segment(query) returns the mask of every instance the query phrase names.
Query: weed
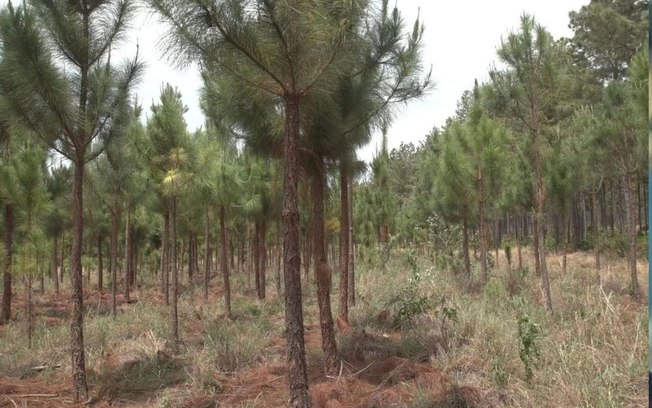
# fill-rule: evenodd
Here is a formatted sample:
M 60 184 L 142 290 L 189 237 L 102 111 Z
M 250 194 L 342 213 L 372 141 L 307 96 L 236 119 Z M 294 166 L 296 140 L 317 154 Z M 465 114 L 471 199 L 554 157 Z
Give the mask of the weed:
M 519 356 L 525 367 L 526 377 L 526 382 L 529 383 L 533 377 L 533 372 L 532 370 L 534 361 L 539 359 L 540 355 L 536 340 L 540 333 L 540 327 L 530 319 L 530 317 L 526 315 L 519 320 L 519 324 L 518 335 L 521 342 L 521 346 Z

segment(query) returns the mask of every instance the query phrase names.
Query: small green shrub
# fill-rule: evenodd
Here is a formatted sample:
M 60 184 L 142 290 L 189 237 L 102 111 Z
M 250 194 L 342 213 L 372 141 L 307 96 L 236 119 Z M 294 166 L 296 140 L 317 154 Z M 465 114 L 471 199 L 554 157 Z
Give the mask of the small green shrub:
M 540 355 L 536 340 L 540 332 L 540 327 L 530 319 L 530 317 L 526 315 L 519 320 L 518 333 L 521 344 L 519 355 L 525 367 L 526 377 L 526 382 L 529 383 L 533 377 L 533 373 L 532 369 L 535 361 L 539 359 Z

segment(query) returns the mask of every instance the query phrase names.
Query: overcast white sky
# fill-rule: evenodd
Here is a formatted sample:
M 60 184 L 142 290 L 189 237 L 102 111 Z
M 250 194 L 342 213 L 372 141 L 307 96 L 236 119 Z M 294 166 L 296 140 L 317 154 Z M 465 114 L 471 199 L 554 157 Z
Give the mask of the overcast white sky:
M 520 16 L 525 12 L 531 14 L 557 38 L 572 35 L 568 25 L 568 13 L 588 3 L 588 0 L 547 0 L 453 1 L 413 0 L 396 0 L 409 30 L 420 9 L 420 17 L 425 26 L 424 39 L 424 68 L 432 67 L 432 77 L 436 86 L 429 95 L 402 108 L 388 132 L 388 144 L 390 149 L 399 145 L 401 141 L 418 144 L 435 125 L 441 126 L 446 118 L 454 114 L 456 103 L 464 90 L 472 88 L 475 77 L 481 82 L 488 80 L 488 69 L 496 59 L 496 48 L 500 43 L 500 38 L 518 27 Z M 141 55 L 150 64 L 145 77 L 137 91 L 146 108 L 158 97 L 162 82 L 169 82 L 179 88 L 189 109 L 186 119 L 191 130 L 203 124 L 203 116 L 199 108 L 196 93 L 201 84 L 196 69 L 191 68 L 181 72 L 173 68 L 166 60 L 162 59 L 156 45 L 163 31 L 154 18 L 146 18 L 143 14 L 135 24 L 132 32 L 133 38 L 139 38 Z M 380 143 L 380 136 L 376 135 L 370 145 L 359 151 L 360 158 L 370 161 Z M 135 45 L 130 48 L 135 51 Z
M 568 13 L 588 3 L 588 0 L 507 0 L 489 1 L 483 0 L 463 1 L 395 0 L 406 22 L 406 27 L 410 29 L 419 9 L 421 19 L 425 26 L 423 63 L 426 70 L 432 65 L 432 79 L 435 83 L 435 87 L 430 94 L 418 101 L 413 101 L 399 111 L 388 133 L 389 149 L 396 147 L 403 141 L 418 144 L 434 126 L 441 126 L 446 118 L 454 114 L 456 103 L 464 90 L 472 88 L 475 77 L 480 82 L 488 80 L 488 69 L 496 59 L 496 48 L 500 43 L 500 38 L 518 27 L 520 17 L 524 12 L 531 14 L 557 38 L 572 35 L 568 25 Z M 157 100 L 163 83 L 169 82 L 180 90 L 189 109 L 185 119 L 192 131 L 205 122 L 198 103 L 197 92 L 202 83 L 194 66 L 180 72 L 161 56 L 157 46 L 164 29 L 147 11 L 142 9 L 133 25 L 128 42 L 121 47 L 121 55 L 135 55 L 137 39 L 140 46 L 140 55 L 148 64 L 148 69 L 136 92 L 147 113 L 153 101 Z M 370 161 L 380 143 L 380 136 L 376 135 L 370 145 L 359 151 L 360 158 Z

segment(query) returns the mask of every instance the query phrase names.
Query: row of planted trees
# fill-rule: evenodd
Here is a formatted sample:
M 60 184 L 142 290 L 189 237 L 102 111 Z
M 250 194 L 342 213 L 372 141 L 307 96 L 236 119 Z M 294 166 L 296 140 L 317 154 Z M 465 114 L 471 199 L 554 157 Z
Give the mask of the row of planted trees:
M 519 28 L 502 39 L 497 51 L 502 69 L 491 67 L 488 82 L 476 85 L 462 95 L 455 115 L 440 129 L 436 127 L 419 149 L 405 144 L 389 153 L 384 146 L 372 164 L 373 176 L 361 186 L 356 208 L 357 230 L 366 243 L 387 243 L 387 229 L 404 244 L 418 244 L 429 239 L 424 231 L 436 234 L 447 229 L 446 225 L 426 222 L 442 216 L 447 225 L 460 228 L 459 253 L 461 269 L 471 278 L 470 247 L 477 247 L 481 280 L 487 282 L 490 268 L 489 249 L 495 248 L 497 263 L 501 241 L 518 247 L 518 266 L 522 265 L 521 244 L 532 242 L 537 276 L 541 276 L 547 309 L 553 310 L 547 267 L 546 254 L 551 246 L 563 252 L 562 271 L 566 272 L 566 251 L 593 248 L 598 282 L 601 268 L 600 254 L 608 233 L 629 260 L 630 290 L 635 297 L 641 296 L 636 267 L 638 238 L 647 236 L 648 183 L 646 130 L 648 79 L 648 47 L 644 37 L 647 26 L 647 2 L 626 2 L 594 2 L 571 14 L 572 38 L 556 40 L 530 16 L 523 16 Z
M 339 179 L 340 311 L 341 319 L 348 320 L 350 240 L 351 180 L 361 169 L 354 150 L 368 142 L 373 129 L 388 125 L 393 106 L 421 95 L 428 86 L 428 76 L 422 77 L 420 52 L 423 29 L 418 20 L 407 34 L 398 11 L 383 2 L 222 1 L 218 2 L 151 0 L 147 4 L 169 29 L 164 50 L 175 64 L 199 63 L 204 84 L 200 101 L 207 120 L 204 128 L 190 134 L 183 118 L 185 110 L 178 91 L 166 85 L 146 116 L 131 94 L 145 67 L 136 50 L 134 59 L 118 63 L 110 57 L 124 36 L 137 4 L 129 0 L 62 2 L 34 0 L 15 7 L 10 3 L 0 13 L 0 101 L 3 157 L 8 187 L 23 186 L 23 192 L 3 191 L 4 280 L 3 321 L 11 319 L 13 276 L 24 274 L 30 295 L 32 278 L 48 270 L 57 292 L 64 276 L 69 276 L 71 308 L 71 348 L 74 401 L 87 401 L 83 325 L 83 297 L 90 289 L 90 270 L 96 269 L 98 289 L 104 289 L 104 258 L 108 258 L 108 277 L 113 296 L 112 311 L 116 315 L 116 295 L 121 290 L 129 300 L 131 285 L 155 277 L 170 312 L 170 347 L 176 351 L 179 341 L 177 301 L 185 263 L 191 282 L 202 264 L 206 296 L 212 270 L 221 272 L 226 315 L 230 318 L 230 269 L 248 257 L 258 298 L 265 298 L 267 265 L 274 256 L 277 260 L 276 290 L 284 296 L 291 406 L 309 407 L 303 332 L 301 246 L 313 259 L 323 347 L 328 371 L 336 368 L 337 354 L 330 297 L 332 269 L 327 256 L 325 204 L 329 189 Z M 18 182 L 9 177 L 19 178 L 24 170 L 32 177 Z M 219 256 L 219 269 L 211 266 Z

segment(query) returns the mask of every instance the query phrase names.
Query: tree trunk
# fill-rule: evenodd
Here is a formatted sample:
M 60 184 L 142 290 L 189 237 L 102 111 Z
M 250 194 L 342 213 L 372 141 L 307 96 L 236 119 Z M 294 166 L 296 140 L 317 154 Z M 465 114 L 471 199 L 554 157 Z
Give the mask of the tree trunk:
M 13 204 L 5 204 L 4 210 L 4 233 L 3 240 L 5 253 L 3 269 L 3 292 L 1 318 L 2 322 L 8 322 L 11 318 L 12 286 L 12 267 L 13 245 L 14 219 L 13 208 Z
M 597 282 L 600 282 L 600 271 L 601 267 L 600 260 L 600 229 L 597 223 L 593 223 L 595 244 L 594 247 L 595 267 Z M 598 213 L 597 204 L 597 191 L 592 193 L 592 202 L 593 206 L 592 211 L 592 217 L 597 220 Z
M 487 250 L 487 238 L 484 214 L 484 205 L 482 171 L 480 165 L 478 165 L 477 184 L 479 195 L 478 203 L 479 209 L 479 224 L 480 246 L 481 269 L 482 277 L 484 283 L 488 282 Z
M 111 222 L 110 251 L 110 262 L 109 264 L 111 279 L 112 307 L 112 314 L 115 319 L 117 313 L 116 299 L 117 285 L 117 256 L 118 246 L 117 239 L 118 241 L 119 218 L 119 209 L 117 200 L 116 198 L 114 207 L 111 213 L 112 218 Z
M 232 318 L 231 307 L 231 293 L 229 278 L 229 274 L 227 254 L 226 246 L 227 246 L 225 211 L 224 205 L 221 205 L 219 214 L 220 224 L 220 256 L 224 287 L 224 294 L 225 310 L 227 317 Z
M 209 217 L 209 212 L 207 208 L 204 217 L 204 241 L 205 245 L 204 252 L 204 299 L 208 299 L 208 290 L 210 270 L 211 261 L 210 260 L 210 240 Z
M 356 302 L 355 289 L 355 247 L 353 239 L 353 185 L 351 181 L 349 181 L 349 202 L 348 206 L 349 216 L 349 244 L 350 242 L 349 255 L 348 282 L 349 283 L 348 292 L 348 299 L 349 307 L 354 306 Z
M 325 235 L 324 204 L 324 176 L 323 159 L 320 155 L 316 161 L 317 172 L 312 178 L 313 210 L 313 231 L 314 237 L 315 275 L 317 286 L 317 297 L 319 309 L 322 344 L 322 349 L 324 353 L 326 371 L 331 373 L 335 371 L 337 363 L 337 349 L 334 332 L 330 300 L 331 276 L 331 271 L 327 261 Z
M 124 266 L 124 292 L 125 298 L 128 302 L 130 299 L 130 259 L 131 253 L 130 237 L 130 210 L 128 201 L 126 206 L 125 221 L 125 245 L 124 260 L 123 264 Z
M 136 245 L 135 236 L 135 232 L 133 224 L 130 229 L 130 275 L 129 273 L 130 279 L 130 285 L 135 287 L 136 283 L 136 279 L 138 270 L 137 265 L 138 267 L 138 249 Z
M 171 234 L 172 270 L 170 316 L 170 338 L 171 348 L 174 353 L 178 353 L 179 349 L 178 315 L 178 277 L 179 273 L 178 269 L 179 265 L 178 260 L 177 237 L 177 221 L 176 223 L 177 209 L 176 196 L 171 197 L 171 206 L 170 214 L 171 218 L 170 222 Z
M 642 213 L 641 204 L 642 200 L 641 193 L 641 187 L 640 178 L 641 177 L 637 176 L 637 199 L 638 221 L 638 232 L 642 231 L 643 224 L 642 219 Z
M 27 294 L 26 299 L 26 320 L 28 343 L 28 348 L 31 349 L 32 347 L 33 318 L 32 303 L 32 278 L 29 271 L 25 277 L 25 286 Z
M 466 215 L 463 219 L 463 243 L 462 241 L 463 247 L 463 253 L 464 261 L 465 273 L 470 280 L 471 276 L 470 258 L 469 249 L 468 225 Z
M 347 171 L 344 165 L 340 163 L 340 235 L 340 243 L 339 266 L 340 271 L 339 294 L 339 317 L 348 323 L 348 279 L 349 249 L 350 245 L 349 240 L 349 193 L 348 189 L 349 185 Z
M 101 293 L 103 289 L 103 239 L 104 237 L 100 235 L 98 238 L 98 244 L 97 242 L 98 248 L 98 291 Z
M 165 305 L 169 307 L 169 289 L 170 255 L 170 209 L 166 206 L 164 213 L 164 218 L 162 250 L 161 290 L 165 301 Z
M 535 199 L 536 209 L 535 218 L 536 216 L 535 233 L 537 238 L 538 258 L 539 273 L 542 278 L 542 281 L 545 297 L 546 306 L 549 312 L 553 313 L 553 308 L 551 296 L 546 262 L 544 229 L 545 225 L 544 200 L 545 200 L 544 191 L 540 152 L 537 141 L 540 137 L 538 127 L 535 135 L 534 152 L 535 182 Z
M 308 389 L 307 371 L 305 357 L 304 332 L 300 270 L 301 262 L 299 246 L 299 221 L 297 183 L 297 155 L 300 126 L 299 105 L 299 97 L 295 95 L 285 95 L 284 163 L 284 189 L 282 214 L 284 242 L 283 246 L 285 294 L 285 314 L 288 357 L 290 407 L 295 408 L 309 408 L 311 404 Z
M 61 285 L 64 281 L 65 267 L 65 233 L 62 233 L 61 238 L 60 267 L 60 272 L 59 276 L 60 280 Z
M 84 162 L 83 152 L 75 159 L 74 169 L 72 217 L 73 223 L 73 233 L 71 257 L 71 349 L 73 388 L 73 400 L 77 402 L 86 401 L 88 397 L 88 389 L 86 380 L 83 329 L 83 301 L 82 268 L 81 262 L 83 238 L 83 194 Z
M 266 244 L 266 236 L 267 228 L 266 223 L 264 220 L 260 222 L 259 241 L 259 253 L 260 255 L 259 260 L 260 264 L 259 268 L 260 278 L 259 276 L 260 284 L 260 291 L 261 299 L 265 300 L 266 294 L 266 273 L 265 269 L 267 256 L 266 255 L 267 251 Z
M 53 280 L 55 287 L 55 291 L 56 295 L 59 295 L 59 272 L 58 249 L 58 236 L 56 233 L 54 237 L 53 248 L 52 258 L 53 266 Z
M 260 268 L 261 264 L 261 259 L 262 255 L 261 252 L 260 237 L 260 233 L 261 227 L 260 222 L 256 221 L 254 225 L 254 235 L 252 241 L 252 252 L 253 256 L 252 258 L 254 266 L 254 280 L 256 291 L 257 296 L 259 300 L 263 299 L 262 291 L 261 274 Z
M 282 253 L 281 240 L 281 226 L 280 222 L 277 222 L 276 245 L 276 258 L 277 262 L 276 267 L 276 288 L 277 296 L 280 300 L 282 292 L 282 287 L 281 264 Z
M 568 210 L 567 206 L 564 210 L 562 218 L 562 231 L 563 229 L 562 238 L 562 252 L 563 250 L 562 259 L 562 274 L 566 276 L 567 270 L 568 235 L 565 231 L 570 228 L 569 223 Z
M 637 299 L 641 297 L 641 293 L 637 275 L 637 246 L 636 237 L 635 214 L 635 203 L 632 196 L 631 175 L 627 170 L 623 176 L 623 190 L 624 196 L 627 228 L 629 240 L 629 255 L 631 286 L 632 295 Z
M 518 265 L 519 272 L 522 272 L 523 268 L 522 257 L 522 238 L 519 234 L 518 230 L 519 232 L 518 224 L 516 230 L 517 231 L 516 236 L 517 247 Z M 520 222 L 524 222 L 522 218 L 523 217 L 518 216 L 517 218 L 517 225 L 519 221 L 520 219 Z

